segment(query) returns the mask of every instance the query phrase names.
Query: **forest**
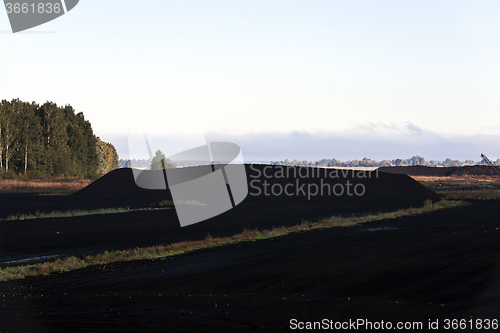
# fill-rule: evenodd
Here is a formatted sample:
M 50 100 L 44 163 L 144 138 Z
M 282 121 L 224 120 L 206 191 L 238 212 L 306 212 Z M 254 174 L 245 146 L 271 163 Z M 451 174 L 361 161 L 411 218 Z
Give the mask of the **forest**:
M 95 178 L 118 167 L 118 156 L 115 148 L 112 144 L 101 141 L 93 132 L 90 122 L 86 120 L 82 112 L 77 113 L 71 105 L 60 106 L 48 101 L 41 105 L 34 102 L 24 102 L 14 98 L 11 102 L 3 99 L 0 103 L 0 178 L 14 178 L 21 175 L 31 178 L 56 177 L 89 178 Z

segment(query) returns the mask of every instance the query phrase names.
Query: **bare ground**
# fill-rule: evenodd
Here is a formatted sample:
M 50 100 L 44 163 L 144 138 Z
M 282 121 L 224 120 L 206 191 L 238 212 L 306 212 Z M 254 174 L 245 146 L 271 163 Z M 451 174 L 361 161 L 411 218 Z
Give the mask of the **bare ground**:
M 469 205 L 440 210 L 428 214 L 368 223 L 356 227 L 315 230 L 281 237 L 201 250 L 162 260 L 147 260 L 90 267 L 70 272 L 0 283 L 0 332 L 275 332 L 290 331 L 290 320 L 315 321 L 326 319 L 338 322 L 361 319 L 378 322 L 412 321 L 423 325 L 406 331 L 427 331 L 429 321 L 440 320 L 437 331 L 445 332 L 445 319 L 500 319 L 500 201 L 471 201 Z M 209 231 L 214 237 L 239 232 L 245 227 L 258 228 L 296 224 L 303 218 L 318 219 L 332 215 L 377 212 L 418 205 L 422 201 L 388 197 L 378 200 L 270 200 L 263 198 L 248 199 L 234 209 L 215 218 L 186 228 L 179 227 L 173 210 L 26 221 L 3 221 L 0 239 L 0 254 L 4 260 L 56 253 L 82 254 L 180 240 L 204 238 Z M 39 206 L 59 207 L 128 204 L 126 199 L 63 197 L 51 198 L 11 196 L 3 198 L 0 213 L 7 213 L 10 206 L 26 211 Z M 397 191 L 405 191 L 401 184 L 412 184 L 398 175 Z M 374 331 L 360 326 L 358 331 Z M 151 197 L 140 204 L 155 201 Z M 139 204 L 136 197 L 130 204 Z
M 496 201 L 448 209 L 424 215 L 366 224 L 360 227 L 318 230 L 290 235 L 275 239 L 257 241 L 198 251 L 164 260 L 142 261 L 93 267 L 76 271 L 0 284 L 2 298 L 0 302 L 2 330 L 10 332 L 89 332 L 106 331 L 125 332 L 202 331 L 253 332 L 288 331 L 291 318 L 306 321 L 329 319 L 341 322 L 361 318 L 373 321 L 416 321 L 426 323 L 430 320 L 451 318 L 466 319 L 497 319 L 500 312 L 500 262 L 499 221 L 500 207 Z

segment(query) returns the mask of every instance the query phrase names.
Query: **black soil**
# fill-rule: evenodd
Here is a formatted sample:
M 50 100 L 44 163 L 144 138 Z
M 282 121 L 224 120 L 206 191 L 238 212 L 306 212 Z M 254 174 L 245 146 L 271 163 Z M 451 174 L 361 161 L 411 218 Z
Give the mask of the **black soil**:
M 360 319 L 389 322 L 408 321 L 422 322 L 423 327 L 406 331 L 425 331 L 429 321 L 439 320 L 439 331 L 445 331 L 445 319 L 500 319 L 500 221 L 500 202 L 491 201 L 437 211 L 432 213 L 364 224 L 358 227 L 328 229 L 292 234 L 282 237 L 202 250 L 162 260 L 117 263 L 16 281 L 0 283 L 0 332 L 273 332 L 290 331 L 290 320 L 313 321 L 326 319 L 341 322 Z M 231 235 L 247 228 L 269 229 L 273 226 L 298 224 L 302 219 L 319 219 L 334 215 L 348 216 L 421 205 L 425 199 L 437 198 L 435 194 L 407 176 L 379 172 L 378 177 L 327 179 L 332 182 L 359 181 L 366 185 L 366 197 L 315 196 L 309 200 L 305 198 L 250 196 L 235 208 L 207 221 L 181 228 L 174 209 L 26 221 L 1 221 L 0 254 L 4 266 L 13 266 L 8 261 L 45 255 L 78 255 L 186 240 L 203 239 L 209 233 L 213 236 Z M 69 197 L 51 197 L 53 208 L 79 204 L 108 206 L 136 202 L 152 205 L 166 195 L 133 198 L 135 194 L 130 171 L 119 170 L 95 182 L 77 195 Z M 23 202 L 31 209 L 49 204 L 46 197 L 20 196 L 2 197 L 4 213 L 8 211 L 8 201 L 16 202 L 16 209 L 24 209 Z M 101 195 L 120 185 L 120 195 Z M 273 178 L 267 181 L 280 182 L 285 180 Z M 373 331 L 360 326 L 359 331 Z
M 445 332 L 445 319 L 498 319 L 500 311 L 500 257 L 499 204 L 495 203 L 477 203 L 464 207 L 447 209 L 424 215 L 366 224 L 359 227 L 328 229 L 294 234 L 274 239 L 243 243 L 225 247 L 203 250 L 163 260 L 120 263 L 0 284 L 1 302 L 0 323 L 2 331 L 13 332 L 263 332 L 290 331 L 290 320 L 317 321 L 325 319 L 342 322 L 363 319 L 374 322 L 389 321 L 394 325 L 400 321 L 420 322 L 425 326 L 407 331 L 425 331 L 429 321 L 439 320 L 439 332 Z M 359 331 L 373 331 L 360 326 Z

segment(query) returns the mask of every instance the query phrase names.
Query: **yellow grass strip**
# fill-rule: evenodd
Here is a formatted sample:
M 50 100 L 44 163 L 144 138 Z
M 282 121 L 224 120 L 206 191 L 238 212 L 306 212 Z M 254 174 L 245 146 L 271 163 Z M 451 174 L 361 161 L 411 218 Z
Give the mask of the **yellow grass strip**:
M 62 191 L 66 192 L 77 191 L 89 185 L 94 180 L 84 179 L 83 180 L 61 181 L 30 181 L 8 180 L 0 180 L 0 192 L 17 193 L 26 192 L 30 192 Z
M 473 180 L 490 182 L 492 181 L 499 180 L 500 178 L 500 177 L 496 176 L 482 175 L 469 175 L 465 176 L 411 176 L 410 177 L 417 181 L 422 182 L 441 182 L 460 181 Z

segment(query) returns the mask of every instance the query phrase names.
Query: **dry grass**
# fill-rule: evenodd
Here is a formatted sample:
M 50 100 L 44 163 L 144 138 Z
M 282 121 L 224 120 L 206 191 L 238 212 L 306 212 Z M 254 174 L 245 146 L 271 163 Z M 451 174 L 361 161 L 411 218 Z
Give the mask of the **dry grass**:
M 145 210 L 149 210 L 152 208 L 147 208 L 131 209 L 128 207 L 121 208 L 123 207 L 114 208 L 116 207 L 112 207 L 110 208 L 102 208 L 91 210 L 79 210 L 59 211 L 54 211 L 47 213 L 40 212 L 38 211 L 33 214 L 13 214 L 9 215 L 6 219 L 0 219 L 0 221 L 5 220 L 15 221 L 16 220 L 27 220 L 45 218 L 52 218 L 71 217 L 91 215 L 106 214 L 112 214 L 123 213 L 132 211 Z
M 500 200 L 500 190 L 483 190 L 481 191 L 451 191 L 442 193 L 445 199 L 452 200 Z
M 92 210 L 79 210 L 79 209 L 64 211 L 54 211 L 45 213 L 45 212 L 36 211 L 35 213 L 22 214 L 20 213 L 10 215 L 4 219 L 0 219 L 0 221 L 7 220 L 26 220 L 44 218 L 74 217 L 79 216 L 122 213 L 138 211 L 149 210 L 156 210 L 171 209 L 174 205 L 173 201 L 169 200 L 163 200 L 157 204 L 150 207 L 140 208 L 131 209 L 129 206 L 125 207 L 120 207 L 100 208 Z
M 453 176 L 409 176 L 412 178 L 417 181 L 422 182 L 438 182 L 461 181 L 473 180 L 482 181 L 499 181 L 500 177 L 496 176 L 478 175 L 471 175 L 467 176 L 463 176 L 459 177 Z
M 9 193 L 14 193 L 53 192 L 75 192 L 89 185 L 94 180 L 82 179 L 84 180 L 79 179 L 77 180 L 66 181 L 58 180 L 41 180 L 37 181 L 33 180 L 29 181 L 9 180 L 0 180 L 0 192 Z
M 439 177 L 413 176 L 412 178 L 418 181 L 425 186 L 435 191 L 443 196 L 447 200 L 500 200 L 500 178 L 495 176 L 487 176 L 481 175 L 479 176 L 453 177 Z
M 23 214 L 19 213 L 10 215 L 4 219 L 0 219 L 0 221 L 7 220 L 13 221 L 16 220 L 25 220 L 45 218 L 56 218 L 71 217 L 91 215 L 114 214 L 131 212 L 149 210 L 161 210 L 170 209 L 173 205 L 172 201 L 166 200 L 157 204 L 161 207 L 155 207 L 135 208 L 131 209 L 129 206 L 125 207 L 118 207 L 102 208 L 91 210 L 83 210 L 75 209 L 77 210 L 59 211 L 54 211 L 47 213 L 40 212 L 38 211 L 34 213 L 28 214 Z
M 246 229 L 241 233 L 230 237 L 214 238 L 209 233 L 203 241 L 187 241 L 175 243 L 168 245 L 161 245 L 143 248 L 139 248 L 120 251 L 106 252 L 92 256 L 88 256 L 82 259 L 74 256 L 54 261 L 31 265 L 27 265 L 0 269 L 0 282 L 15 279 L 22 279 L 30 276 L 47 275 L 54 272 L 63 272 L 95 265 L 109 264 L 115 262 L 129 261 L 134 260 L 162 258 L 200 249 L 226 245 L 246 241 L 254 241 L 258 239 L 265 239 L 282 236 L 291 233 L 317 229 L 352 226 L 361 223 L 386 219 L 390 219 L 424 213 L 460 204 L 460 202 L 452 202 L 445 200 L 434 203 L 428 199 L 421 208 L 402 209 L 397 211 L 349 218 L 334 217 L 315 222 L 309 221 L 303 221 L 297 225 L 289 227 L 282 226 L 274 227 L 270 230 L 250 230 Z

